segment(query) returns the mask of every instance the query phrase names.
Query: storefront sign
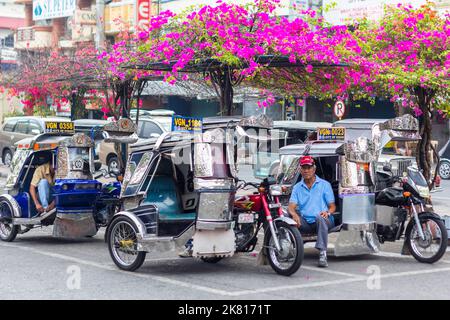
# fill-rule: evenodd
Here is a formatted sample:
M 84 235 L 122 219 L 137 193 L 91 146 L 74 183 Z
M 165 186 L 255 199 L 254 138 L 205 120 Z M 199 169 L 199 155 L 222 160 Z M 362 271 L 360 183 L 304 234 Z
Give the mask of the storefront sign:
M 72 16 L 76 8 L 76 0 L 33 0 L 33 20 L 40 20 L 51 19 L 55 18 Z
M 147 29 L 148 28 L 151 15 L 151 0 L 137 0 L 136 14 L 137 18 L 137 23 L 138 27 L 145 29 Z
M 202 130 L 202 118 L 183 117 L 174 115 L 173 117 L 172 115 L 172 131 L 180 131 L 197 132 L 201 132 Z
M 75 24 L 82 25 L 96 25 L 96 15 L 95 11 L 83 10 L 76 10 L 75 13 L 74 18 L 75 16 Z
M 369 18 L 371 20 L 377 20 L 381 19 L 384 13 L 384 6 L 387 5 L 395 6 L 399 3 L 406 4 L 410 4 L 414 7 L 417 8 L 426 3 L 426 0 L 342 0 L 338 1 L 332 0 L 323 0 L 323 6 L 325 9 L 323 13 L 324 20 L 334 25 L 339 25 L 352 23 L 352 21 L 365 17 Z

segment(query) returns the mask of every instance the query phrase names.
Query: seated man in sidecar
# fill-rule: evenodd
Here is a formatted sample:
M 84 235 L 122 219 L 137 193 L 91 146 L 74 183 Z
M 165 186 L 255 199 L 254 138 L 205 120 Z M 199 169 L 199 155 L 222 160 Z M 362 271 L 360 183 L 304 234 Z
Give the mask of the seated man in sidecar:
M 55 171 L 52 165 L 51 166 L 51 161 L 47 161 L 47 162 L 37 167 L 33 175 L 32 180 L 30 184 L 30 194 L 32 198 L 36 208 L 39 214 L 50 211 L 55 207 L 55 200 L 53 199 L 51 189 L 55 182 Z
M 316 249 L 320 251 L 318 267 L 328 267 L 326 254 L 328 242 L 328 231 L 334 227 L 334 219 L 333 214 L 336 210 L 334 194 L 330 183 L 320 178 L 316 174 L 316 168 L 314 160 L 311 156 L 303 156 L 300 160 L 300 164 L 302 180 L 293 187 L 292 193 L 289 202 L 288 211 L 297 224 L 301 233 L 317 233 Z

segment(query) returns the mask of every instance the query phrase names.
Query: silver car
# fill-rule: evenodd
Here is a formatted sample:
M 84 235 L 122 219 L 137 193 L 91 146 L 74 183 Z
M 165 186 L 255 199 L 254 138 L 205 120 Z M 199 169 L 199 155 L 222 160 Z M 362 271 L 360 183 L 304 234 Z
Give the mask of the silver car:
M 45 122 L 50 122 L 54 121 L 61 122 L 70 122 L 70 119 L 57 117 L 47 117 L 47 118 L 32 116 L 24 116 L 20 117 L 13 117 L 5 118 L 0 131 L 0 150 L 3 164 L 10 165 L 15 149 L 15 144 L 17 141 L 43 133 L 45 128 Z

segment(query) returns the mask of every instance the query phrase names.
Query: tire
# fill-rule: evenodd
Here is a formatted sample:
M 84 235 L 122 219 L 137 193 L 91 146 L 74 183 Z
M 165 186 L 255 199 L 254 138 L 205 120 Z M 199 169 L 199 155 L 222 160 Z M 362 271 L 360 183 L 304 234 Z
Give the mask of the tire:
M 213 264 L 217 263 L 223 259 L 222 257 L 203 257 L 200 259 L 204 262 L 208 263 Z
M 272 233 L 270 232 L 270 228 L 266 227 L 264 242 L 264 247 L 265 253 L 273 270 L 279 274 L 285 276 L 289 276 L 296 272 L 300 267 L 302 263 L 304 254 L 304 248 L 302 239 L 299 230 L 294 226 L 292 226 L 283 221 L 277 221 L 276 224 L 276 229 L 281 236 L 282 232 L 284 235 L 289 234 L 291 240 L 295 246 L 289 254 L 294 254 L 294 257 L 292 263 L 289 263 L 287 267 L 280 267 L 280 261 L 278 261 L 278 253 L 276 249 L 272 240 Z M 282 237 L 285 239 L 287 237 Z M 284 240 L 281 238 L 282 242 Z
M 445 253 L 447 248 L 448 242 L 448 235 L 445 224 L 440 218 L 433 216 L 427 215 L 421 217 L 419 214 L 419 220 L 422 225 L 425 224 L 429 227 L 429 230 L 424 230 L 426 240 L 424 241 L 417 239 L 416 232 L 416 224 L 414 220 L 409 223 L 405 233 L 405 239 L 407 246 L 414 258 L 418 261 L 423 263 L 427 263 L 431 264 L 439 260 Z M 418 251 L 420 248 L 427 249 L 423 246 L 433 241 L 433 235 L 431 229 L 434 224 L 435 234 L 437 230 L 436 227 L 439 228 L 440 236 L 440 241 L 438 249 L 433 255 L 429 256 L 424 256 Z M 433 224 L 429 223 L 433 221 Z
M 134 253 L 126 253 L 125 250 L 119 248 L 118 237 L 122 237 L 118 233 L 120 233 L 119 229 L 123 232 L 127 232 L 127 239 L 119 239 L 125 241 L 133 241 L 132 245 L 129 244 L 127 245 L 130 249 L 131 246 L 135 247 L 137 242 L 136 238 L 137 232 L 137 228 L 134 223 L 131 219 L 125 216 L 119 216 L 114 219 L 108 227 L 106 236 L 109 252 L 112 259 L 117 266 L 121 269 L 127 271 L 134 271 L 141 267 L 145 260 L 146 252 L 138 251 L 134 248 L 127 251 Z M 124 261 L 119 252 L 122 251 L 121 254 L 127 254 L 135 257 L 128 261 Z
M 119 165 L 119 162 L 117 157 L 115 156 L 111 156 L 113 157 L 110 157 L 107 164 L 108 168 L 108 172 L 111 172 L 113 168 L 114 168 L 118 169 Z
M 12 223 L 0 222 L 0 239 L 5 242 L 10 242 L 14 241 L 17 235 L 20 230 L 20 226 L 18 225 L 13 225 Z M 8 201 L 2 200 L 0 203 L 0 217 L 12 217 L 12 210 L 10 205 Z
M 444 160 L 440 162 L 439 169 L 438 173 L 441 178 L 446 180 L 450 179 L 450 161 Z
M 10 166 L 12 159 L 13 155 L 11 151 L 12 150 L 6 149 L 3 152 L 2 157 L 2 161 L 4 165 Z

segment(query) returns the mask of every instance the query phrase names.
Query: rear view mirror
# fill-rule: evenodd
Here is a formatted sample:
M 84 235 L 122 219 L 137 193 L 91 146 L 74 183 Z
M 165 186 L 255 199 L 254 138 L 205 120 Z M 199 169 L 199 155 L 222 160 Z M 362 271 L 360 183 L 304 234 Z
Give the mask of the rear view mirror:
M 99 171 L 101 169 L 102 165 L 103 164 L 99 161 L 95 161 L 94 164 L 95 171 Z

